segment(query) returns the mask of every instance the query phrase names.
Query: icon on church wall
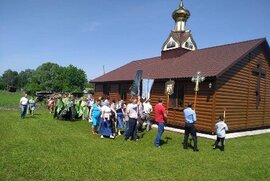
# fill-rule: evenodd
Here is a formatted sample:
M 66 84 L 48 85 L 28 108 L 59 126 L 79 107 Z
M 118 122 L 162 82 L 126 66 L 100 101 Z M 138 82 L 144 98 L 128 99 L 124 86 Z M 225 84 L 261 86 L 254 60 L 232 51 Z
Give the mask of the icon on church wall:
M 165 94 L 168 95 L 172 95 L 174 92 L 174 88 L 175 82 L 172 80 L 168 81 L 165 83 Z

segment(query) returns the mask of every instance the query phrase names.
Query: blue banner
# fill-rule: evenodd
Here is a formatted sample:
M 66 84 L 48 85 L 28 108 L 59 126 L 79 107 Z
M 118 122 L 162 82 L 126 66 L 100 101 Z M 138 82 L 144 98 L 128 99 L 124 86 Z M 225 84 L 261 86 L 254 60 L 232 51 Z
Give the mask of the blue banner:
M 137 70 L 135 80 L 132 86 L 131 90 L 131 94 L 132 96 L 136 95 L 136 92 L 139 96 L 140 94 L 140 88 L 141 80 L 143 72 L 142 70 Z
M 142 98 L 144 99 L 148 99 L 150 98 L 150 94 L 154 81 L 154 79 L 143 79 L 142 84 Z

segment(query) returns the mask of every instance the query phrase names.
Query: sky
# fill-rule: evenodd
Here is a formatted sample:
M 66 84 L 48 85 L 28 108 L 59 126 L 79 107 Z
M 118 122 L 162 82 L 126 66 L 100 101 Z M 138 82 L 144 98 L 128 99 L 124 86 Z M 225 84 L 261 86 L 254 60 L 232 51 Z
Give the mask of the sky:
M 152 57 L 160 56 L 161 47 L 171 31 L 174 27 L 175 23 L 171 16 L 172 12 L 178 7 L 180 0 L 57 0 L 0 0 L 0 76 L 8 69 L 20 72 L 28 68 L 35 69 L 42 64 L 48 62 L 56 63 L 62 66 L 67 66 L 71 64 L 85 71 L 89 80 L 93 79 L 103 74 L 103 65 L 106 73 L 132 61 Z M 191 15 L 187 23 L 187 29 L 191 30 L 194 39 L 199 49 L 214 46 L 260 38 L 265 38 L 270 42 L 270 0 L 184 0 L 184 7 L 190 11 Z

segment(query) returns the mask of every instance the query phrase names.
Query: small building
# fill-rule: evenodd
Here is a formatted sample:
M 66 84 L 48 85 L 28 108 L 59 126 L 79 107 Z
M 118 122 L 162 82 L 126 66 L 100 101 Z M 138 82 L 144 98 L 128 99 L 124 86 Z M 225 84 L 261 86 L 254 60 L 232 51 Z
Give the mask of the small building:
M 169 97 L 168 116 L 168 123 L 174 127 L 184 127 L 183 110 L 188 102 L 194 102 L 194 89 L 195 85 L 191 80 L 198 70 L 206 78 L 200 85 L 200 89 L 198 93 L 196 111 L 198 120 L 196 126 L 199 131 L 213 133 L 215 123 L 219 116 L 226 110 L 226 121 L 231 131 L 246 130 L 270 126 L 270 49 L 267 40 L 263 38 L 207 48 L 202 49 L 198 49 L 190 30 L 186 30 L 186 22 L 190 16 L 190 12 L 185 8 L 182 1 L 179 6 L 173 13 L 172 16 L 175 21 L 175 28 L 169 35 L 162 47 L 161 56 L 134 61 L 114 70 L 91 81 L 95 84 L 95 97 L 109 96 L 112 99 L 123 99 L 127 101 L 131 98 L 129 89 L 133 83 L 137 70 L 142 70 L 143 74 L 142 78 L 155 79 L 151 94 L 151 100 L 152 104 L 156 103 L 161 96 L 166 102 L 167 98 L 165 94 L 165 83 L 169 80 L 175 80 L 174 94 Z

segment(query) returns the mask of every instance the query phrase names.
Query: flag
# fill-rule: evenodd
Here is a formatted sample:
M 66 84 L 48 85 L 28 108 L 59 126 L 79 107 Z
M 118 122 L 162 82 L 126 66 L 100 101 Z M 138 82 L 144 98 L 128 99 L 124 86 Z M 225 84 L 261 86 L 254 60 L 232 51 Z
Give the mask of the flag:
M 140 84 L 142 76 L 143 71 L 141 70 L 137 70 L 135 79 L 131 88 L 131 95 L 134 96 L 137 92 L 139 96 L 140 94 Z
M 150 98 L 150 94 L 154 81 L 154 79 L 143 79 L 142 84 L 142 98 L 144 99 L 148 99 Z

